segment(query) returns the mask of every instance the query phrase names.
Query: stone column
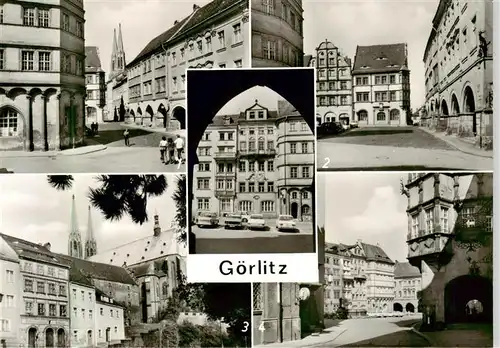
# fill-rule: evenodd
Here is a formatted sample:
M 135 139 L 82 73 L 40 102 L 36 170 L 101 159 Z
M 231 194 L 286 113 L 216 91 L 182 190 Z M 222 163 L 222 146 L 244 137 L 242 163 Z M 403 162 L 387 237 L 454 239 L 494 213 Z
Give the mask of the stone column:
M 302 218 L 302 198 L 303 192 L 301 189 L 299 192 L 299 205 L 297 211 L 297 216 L 299 221 L 303 221 Z
M 29 145 L 28 147 L 30 152 L 34 151 L 33 134 L 33 99 L 31 95 L 27 95 L 28 105 L 28 112 L 29 110 L 28 117 L 28 139 Z
M 48 133 L 47 106 L 47 98 L 49 98 L 45 95 L 42 96 L 43 104 L 43 142 L 44 140 L 43 147 L 44 151 L 48 151 L 49 147 L 48 142 Z
M 57 127 L 57 133 L 56 140 L 57 138 L 56 145 L 56 150 L 60 151 L 61 149 L 61 93 L 60 93 L 56 95 L 57 101 L 57 115 L 58 115 L 56 123 Z M 65 117 L 64 112 L 62 117 Z

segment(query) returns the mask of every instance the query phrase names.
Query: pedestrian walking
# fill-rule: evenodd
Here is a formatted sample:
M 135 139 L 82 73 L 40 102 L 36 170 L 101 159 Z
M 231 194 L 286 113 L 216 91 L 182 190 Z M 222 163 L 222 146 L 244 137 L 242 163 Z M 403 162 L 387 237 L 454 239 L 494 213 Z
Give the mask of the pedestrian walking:
M 167 162 L 166 158 L 167 146 L 168 145 L 167 140 L 165 136 L 164 135 L 159 143 L 160 152 L 160 156 L 161 162 L 166 164 Z
M 175 146 L 172 138 L 168 138 L 167 143 L 168 159 L 168 163 L 173 164 L 175 163 Z
M 130 135 L 128 129 L 125 129 L 124 133 L 123 133 L 125 144 L 126 147 L 130 146 L 129 137 Z
M 184 149 L 184 141 L 180 136 L 178 133 L 174 142 L 177 153 L 177 159 L 178 163 L 182 163 L 184 162 L 182 154 Z

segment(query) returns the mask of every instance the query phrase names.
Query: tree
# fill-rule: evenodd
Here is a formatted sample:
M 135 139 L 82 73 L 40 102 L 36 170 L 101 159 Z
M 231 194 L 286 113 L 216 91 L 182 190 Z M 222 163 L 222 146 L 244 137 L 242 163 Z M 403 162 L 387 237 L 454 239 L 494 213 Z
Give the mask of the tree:
M 186 180 L 186 175 L 181 175 L 176 177 L 176 188 L 172 197 L 175 203 L 176 209 L 176 213 L 174 218 L 178 228 L 178 241 L 186 245 L 187 237 L 186 230 L 187 226 L 186 213 L 186 197 L 187 193 Z
M 120 220 L 124 215 L 128 215 L 134 223 L 142 224 L 148 220 L 147 207 L 147 203 L 149 198 L 162 195 L 167 190 L 167 181 L 165 175 L 99 175 L 96 178 L 100 186 L 96 188 L 89 188 L 89 192 L 88 196 L 92 205 L 97 209 L 101 211 L 107 220 L 113 221 Z M 71 189 L 74 181 L 73 175 L 48 175 L 48 183 L 58 190 L 66 190 Z
M 117 122 L 118 120 L 118 114 L 116 106 L 114 109 L 114 121 Z
M 123 96 L 121 96 L 121 100 L 119 110 L 119 119 L 122 123 L 124 121 L 125 117 L 125 107 L 124 103 Z

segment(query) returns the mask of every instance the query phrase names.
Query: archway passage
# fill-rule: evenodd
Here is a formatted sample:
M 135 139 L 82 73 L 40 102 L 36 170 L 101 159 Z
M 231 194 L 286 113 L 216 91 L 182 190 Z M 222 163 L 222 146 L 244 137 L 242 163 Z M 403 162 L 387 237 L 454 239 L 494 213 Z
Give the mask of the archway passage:
M 146 113 L 149 115 L 151 123 L 152 122 L 153 122 L 154 113 L 152 108 L 149 104 L 146 109 Z
M 403 306 L 399 303 L 394 303 L 393 306 L 393 311 L 396 312 L 403 312 Z
M 172 116 L 178 121 L 179 121 L 181 130 L 182 129 L 186 129 L 186 115 L 185 110 L 183 107 L 177 106 L 172 112 Z
M 54 347 L 54 331 L 52 328 L 48 328 L 45 333 L 45 345 L 47 348 L 50 347 Z
M 60 347 L 66 347 L 66 334 L 64 330 L 65 329 L 59 329 L 57 332 L 57 346 Z
M 164 105 L 162 104 L 160 104 L 158 108 L 158 112 L 162 115 L 163 119 L 163 127 L 166 128 L 167 126 L 167 111 Z
M 457 115 L 461 112 L 460 111 L 458 100 L 455 94 L 453 94 L 451 100 L 452 115 Z
M 36 342 L 37 331 L 36 328 L 30 328 L 28 331 L 28 347 L 31 348 L 35 348 Z
M 448 108 L 447 104 L 445 100 L 443 100 L 441 104 L 441 114 L 445 116 L 448 116 L 449 114 Z
M 493 318 L 493 286 L 491 280 L 481 276 L 463 275 L 452 280 L 445 286 L 445 319 L 446 323 L 455 323 L 472 321 L 481 322 L 492 322 Z M 480 302 L 483 309 L 481 313 L 473 313 L 476 315 L 471 315 L 470 300 Z
M 407 303 L 405 307 L 406 312 L 411 312 L 411 313 L 415 312 L 415 306 L 411 303 Z
M 472 114 L 472 131 L 474 135 L 478 132 L 477 131 L 475 108 L 475 102 L 474 95 L 472 89 L 468 86 L 467 86 L 464 91 L 464 112 L 470 114 Z
M 297 218 L 298 216 L 298 203 L 294 202 L 291 205 L 291 215 L 294 217 L 292 218 Z

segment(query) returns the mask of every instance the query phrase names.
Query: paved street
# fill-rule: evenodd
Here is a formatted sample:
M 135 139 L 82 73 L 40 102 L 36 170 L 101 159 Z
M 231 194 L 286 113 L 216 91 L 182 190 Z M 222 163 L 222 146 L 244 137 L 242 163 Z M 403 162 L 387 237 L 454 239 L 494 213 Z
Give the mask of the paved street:
M 222 226 L 215 228 L 200 228 L 196 226 L 191 227 L 193 232 L 196 236 L 196 253 L 201 254 L 240 253 L 301 253 L 314 252 L 315 248 L 314 243 L 313 231 L 311 222 L 297 222 L 299 232 L 278 232 L 275 228 L 275 220 L 270 220 L 265 222 L 269 228 L 268 230 L 263 230 L 235 229 L 227 230 Z
M 318 146 L 317 153 L 319 170 L 368 170 L 372 169 L 403 170 L 493 170 L 493 158 L 481 157 L 460 151 L 455 147 L 425 131 L 415 127 L 386 128 L 382 127 L 370 128 L 365 127 L 349 131 L 339 136 L 322 138 L 318 140 Z

